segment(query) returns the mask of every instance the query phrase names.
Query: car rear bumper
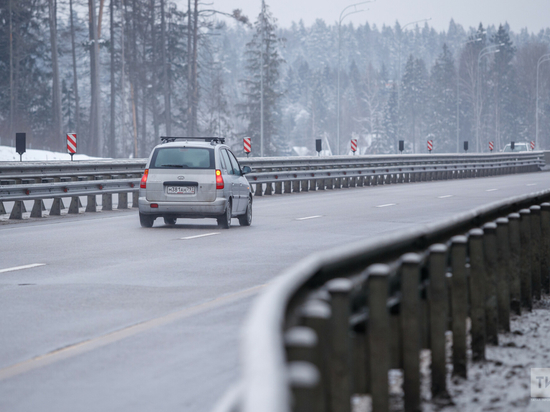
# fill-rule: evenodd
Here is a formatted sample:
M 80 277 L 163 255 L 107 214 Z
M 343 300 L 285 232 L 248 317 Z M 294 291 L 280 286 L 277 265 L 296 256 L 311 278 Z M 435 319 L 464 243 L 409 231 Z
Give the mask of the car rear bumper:
M 228 200 L 224 198 L 218 198 L 212 202 L 155 202 L 149 201 L 144 197 L 139 197 L 138 202 L 139 208 L 139 212 L 143 214 L 157 216 L 185 217 L 192 218 L 216 217 L 223 214 Z M 151 207 L 151 204 L 155 204 L 159 207 Z

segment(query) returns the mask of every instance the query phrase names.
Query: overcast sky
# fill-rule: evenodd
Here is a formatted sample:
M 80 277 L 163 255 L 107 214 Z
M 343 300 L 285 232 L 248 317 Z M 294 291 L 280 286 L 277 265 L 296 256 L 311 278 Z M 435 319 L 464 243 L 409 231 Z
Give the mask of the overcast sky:
M 344 22 L 364 23 L 375 24 L 380 28 L 384 24 L 393 26 L 396 20 L 402 25 L 418 20 L 430 18 L 429 25 L 439 31 L 447 30 L 451 18 L 466 29 L 478 26 L 481 21 L 485 27 L 507 22 L 515 33 L 526 27 L 531 32 L 537 33 L 540 29 L 550 27 L 550 0 L 388 0 L 377 0 L 358 7 L 366 11 L 345 18 Z M 308 27 L 319 17 L 329 24 L 338 21 L 342 9 L 361 0 L 340 1 L 328 0 L 266 0 L 273 14 L 278 20 L 279 27 L 289 27 L 292 21 L 298 22 L 301 18 Z M 239 7 L 253 22 L 260 11 L 261 0 L 205 0 L 205 2 L 213 1 L 214 7 L 221 11 L 229 12 Z M 182 7 L 187 4 L 187 0 L 176 0 Z

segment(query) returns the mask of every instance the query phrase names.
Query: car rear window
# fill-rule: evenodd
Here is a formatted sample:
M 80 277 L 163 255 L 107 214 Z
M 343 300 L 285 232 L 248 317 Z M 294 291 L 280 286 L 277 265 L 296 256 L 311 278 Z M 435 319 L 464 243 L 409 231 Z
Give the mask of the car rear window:
M 151 161 L 150 168 L 171 168 L 194 169 L 215 169 L 214 150 L 209 148 L 172 147 L 167 147 L 165 148 L 157 148 L 154 153 Z

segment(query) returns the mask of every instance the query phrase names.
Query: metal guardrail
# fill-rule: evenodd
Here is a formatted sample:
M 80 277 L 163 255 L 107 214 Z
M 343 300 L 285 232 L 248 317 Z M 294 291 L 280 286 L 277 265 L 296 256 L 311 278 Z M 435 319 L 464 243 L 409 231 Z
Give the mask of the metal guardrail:
M 351 394 L 367 394 L 371 396 L 373 412 L 389 410 L 388 373 L 391 368 L 404 371 L 403 386 L 405 411 L 420 410 L 420 384 L 419 355 L 422 348 L 431 350 L 431 389 L 433 397 L 446 395 L 445 331 L 453 331 L 453 375 L 467 377 L 467 316 L 471 319 L 471 348 L 474 361 L 484 360 L 486 344 L 498 345 L 498 331 L 510 331 L 510 312 L 520 314 L 522 310 L 531 310 L 533 299 L 540 299 L 542 290 L 550 293 L 550 202 L 550 190 L 502 201 L 461 214 L 442 222 L 313 255 L 287 270 L 257 299 L 246 322 L 241 347 L 243 365 L 240 397 L 233 396 L 231 405 L 226 403 L 224 411 L 257 412 L 320 412 L 351 411 Z
M 484 155 L 407 155 L 308 157 L 264 158 L 241 158 L 240 162 L 251 167 L 253 172 L 246 176 L 255 187 L 256 196 L 350 187 L 488 176 L 503 174 L 538 171 L 544 165 L 543 152 Z M 35 200 L 31 217 L 41 217 L 44 209 L 43 199 L 55 199 L 50 214 L 58 214 L 63 207 L 62 198 L 72 198 L 68 213 L 78 213 L 79 196 L 89 196 L 86 211 L 96 211 L 96 195 L 102 195 L 102 210 L 112 210 L 112 194 L 119 194 L 119 208 L 128 208 L 128 193 L 132 193 L 133 207 L 137 207 L 138 183 L 146 163 L 146 159 L 102 160 L 76 162 L 9 162 L 0 164 L 0 214 L 6 213 L 2 201 L 15 201 L 10 219 L 22 219 L 25 208 L 24 200 Z

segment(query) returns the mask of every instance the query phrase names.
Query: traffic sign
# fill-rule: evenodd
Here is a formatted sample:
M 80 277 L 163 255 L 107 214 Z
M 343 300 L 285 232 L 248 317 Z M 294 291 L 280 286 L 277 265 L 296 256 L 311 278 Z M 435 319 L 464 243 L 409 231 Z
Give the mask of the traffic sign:
M 534 150 L 535 146 L 535 141 L 531 141 L 530 144 L 531 150 Z
M 68 152 L 71 156 L 71 160 L 73 160 L 73 155 L 76 154 L 77 150 L 77 140 L 76 133 L 68 133 L 67 136 L 67 150 Z
M 244 151 L 247 155 L 251 152 L 251 139 L 250 137 L 246 137 L 243 139 Z
M 494 149 L 494 142 L 492 141 L 489 142 L 489 147 L 490 151 L 493 151 Z
M 427 143 L 428 150 L 431 152 L 433 149 L 433 140 L 428 140 Z
M 357 150 L 357 139 L 351 139 L 351 149 L 354 153 L 354 155 Z

